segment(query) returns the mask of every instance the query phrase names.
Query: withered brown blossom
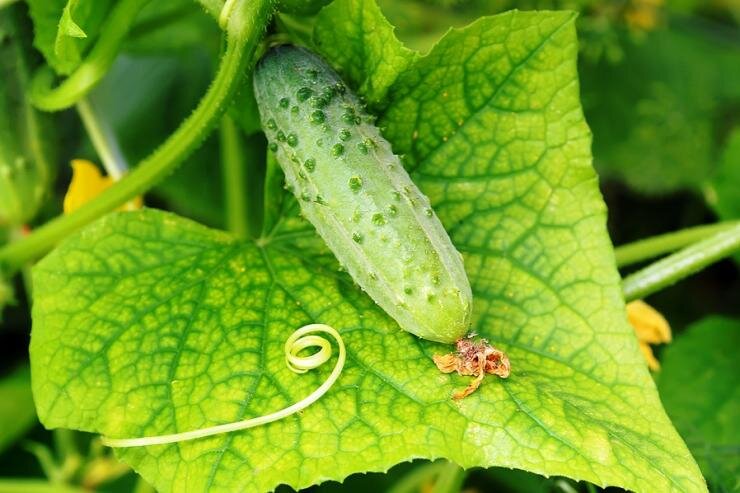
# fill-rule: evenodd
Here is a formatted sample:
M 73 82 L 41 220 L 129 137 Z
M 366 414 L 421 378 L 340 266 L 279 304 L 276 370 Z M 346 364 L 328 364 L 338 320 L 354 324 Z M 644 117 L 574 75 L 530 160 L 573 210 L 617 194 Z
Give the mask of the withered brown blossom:
M 433 360 L 439 370 L 445 373 L 451 373 L 455 371 L 460 375 L 476 377 L 466 388 L 453 394 L 453 399 L 460 400 L 473 393 L 479 386 L 487 373 L 494 374 L 506 379 L 510 373 L 510 362 L 507 355 L 503 352 L 490 345 L 486 339 L 475 340 L 475 336 L 468 337 L 459 339 L 456 343 L 457 352 L 444 355 L 434 355 Z

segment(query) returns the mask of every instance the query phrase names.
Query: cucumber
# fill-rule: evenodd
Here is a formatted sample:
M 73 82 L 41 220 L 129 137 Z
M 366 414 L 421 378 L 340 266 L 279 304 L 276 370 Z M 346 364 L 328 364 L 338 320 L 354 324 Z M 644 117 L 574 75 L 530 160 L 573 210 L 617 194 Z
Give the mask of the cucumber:
M 285 175 L 287 187 L 296 195 L 303 213 L 359 286 L 405 330 L 425 339 L 451 344 L 465 335 L 471 323 L 472 295 L 460 253 L 456 250 L 426 197 L 419 191 L 359 100 L 345 85 L 326 62 L 306 50 L 290 46 L 279 46 L 270 50 L 257 65 L 254 78 L 254 88 L 263 127 Z

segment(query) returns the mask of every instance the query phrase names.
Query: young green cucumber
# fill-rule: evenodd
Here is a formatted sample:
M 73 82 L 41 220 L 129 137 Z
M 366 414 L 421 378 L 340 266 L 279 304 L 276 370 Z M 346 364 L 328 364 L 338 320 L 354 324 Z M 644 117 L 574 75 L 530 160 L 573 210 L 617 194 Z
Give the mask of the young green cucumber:
M 358 285 L 405 330 L 426 339 L 450 344 L 467 334 L 471 321 L 472 294 L 460 255 L 425 197 L 414 184 L 358 99 L 343 83 L 326 62 L 306 50 L 290 46 L 279 46 L 269 51 L 257 66 L 254 78 L 255 93 L 264 129 L 286 177 L 287 186 L 298 198 L 302 211 Z

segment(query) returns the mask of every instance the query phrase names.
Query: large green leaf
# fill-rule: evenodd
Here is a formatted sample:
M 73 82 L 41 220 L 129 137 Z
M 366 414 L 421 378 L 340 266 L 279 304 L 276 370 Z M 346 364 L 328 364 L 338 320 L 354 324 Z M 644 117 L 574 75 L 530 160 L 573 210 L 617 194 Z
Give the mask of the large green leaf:
M 710 317 L 692 325 L 665 352 L 662 358 L 662 368 L 658 383 L 660 394 L 669 415 L 686 441 L 715 492 L 727 492 L 740 491 L 740 403 L 740 365 L 737 358 L 737 351 L 740 346 L 740 321 L 721 317 Z
M 47 427 L 69 427 L 115 436 L 139 436 L 187 430 L 271 412 L 307 395 L 330 370 L 299 376 L 285 368 L 282 350 L 287 335 L 303 324 L 322 321 L 339 329 L 347 345 L 348 361 L 336 387 L 301 414 L 252 430 L 176 444 L 118 451 L 118 455 L 163 491 L 262 491 L 283 483 L 299 487 L 361 471 L 378 471 L 414 457 L 446 457 L 466 467 L 497 465 L 621 486 L 638 491 L 701 491 L 707 489 L 696 465 L 665 415 L 626 318 L 612 251 L 605 227 L 605 210 L 590 163 L 590 135 L 580 110 L 575 62 L 576 46 L 572 13 L 512 13 L 485 19 L 445 37 L 429 55 L 420 59 L 390 88 L 389 110 L 382 119 L 395 149 L 406 154 L 416 181 L 429 196 L 464 257 L 475 296 L 474 328 L 510 354 L 513 371 L 509 380 L 488 379 L 476 393 L 456 404 L 449 397 L 469 379 L 439 373 L 429 358 L 451 348 L 420 340 L 402 331 L 337 269 L 313 231 L 295 215 L 285 214 L 269 234 L 255 243 L 237 243 L 226 235 L 162 212 L 116 213 L 65 241 L 34 269 L 35 298 L 31 349 L 35 395 L 41 420 Z

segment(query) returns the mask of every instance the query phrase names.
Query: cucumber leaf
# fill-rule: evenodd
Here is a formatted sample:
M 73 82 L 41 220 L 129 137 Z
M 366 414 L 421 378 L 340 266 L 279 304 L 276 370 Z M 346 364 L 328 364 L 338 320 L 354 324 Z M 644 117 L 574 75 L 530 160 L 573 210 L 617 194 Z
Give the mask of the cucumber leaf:
M 109 215 L 66 240 L 34 268 L 35 297 L 31 348 L 34 392 L 40 418 L 47 427 L 69 427 L 116 437 L 134 437 L 183 431 L 269 413 L 307 396 L 331 370 L 327 367 L 297 376 L 284 367 L 283 344 L 292 331 L 309 322 L 327 323 L 341 331 L 349 356 L 339 381 L 324 397 L 301 413 L 259 428 L 177 444 L 117 450 L 117 454 L 161 491 L 265 491 L 283 483 L 297 488 L 363 471 L 381 471 L 406 459 L 447 457 L 465 467 L 494 465 L 618 486 L 637 491 L 706 491 L 700 471 L 666 416 L 626 319 L 619 278 L 606 228 L 606 211 L 591 164 L 589 131 L 579 105 L 574 14 L 566 12 L 509 13 L 480 20 L 465 29 L 452 31 L 427 55 L 412 63 L 388 89 L 388 109 L 380 120 L 395 150 L 406 154 L 408 166 L 462 252 L 474 294 L 474 329 L 510 355 L 513 375 L 507 380 L 488 378 L 477 392 L 457 404 L 449 398 L 470 379 L 438 372 L 430 358 L 451 348 L 422 340 L 402 331 L 341 272 L 312 229 L 287 207 L 270 232 L 255 242 L 242 243 L 171 214 L 149 210 Z
M 740 457 L 737 452 L 740 447 L 740 366 L 737 359 L 736 348 L 740 346 L 740 321 L 722 317 L 709 317 L 692 325 L 683 333 L 665 351 L 662 358 L 662 370 L 659 375 L 658 386 L 665 408 L 696 458 L 714 491 L 721 492 L 737 491 L 740 486 Z
M 314 29 L 314 42 L 321 53 L 341 71 L 343 78 L 356 84 L 358 93 L 374 104 L 381 104 L 388 89 L 403 71 L 414 61 L 416 53 L 405 47 L 395 36 L 393 27 L 385 18 L 374 0 L 337 0 L 323 9 L 318 16 Z

